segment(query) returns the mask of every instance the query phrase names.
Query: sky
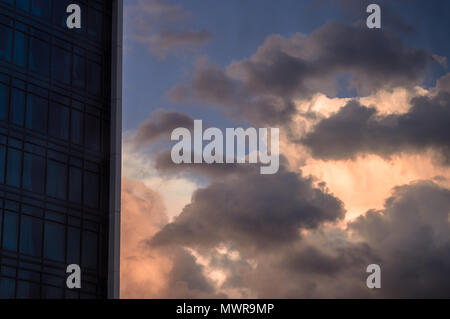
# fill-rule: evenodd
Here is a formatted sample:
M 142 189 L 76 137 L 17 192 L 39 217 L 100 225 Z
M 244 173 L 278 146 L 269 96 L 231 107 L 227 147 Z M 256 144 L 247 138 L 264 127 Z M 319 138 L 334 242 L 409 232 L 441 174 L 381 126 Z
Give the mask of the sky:
M 450 297 L 450 112 L 449 29 L 450 2 L 444 1 L 279 0 L 226 0 L 125 0 L 124 19 L 123 184 L 122 189 L 121 298 L 391 298 Z M 174 165 L 170 160 L 170 133 L 177 127 L 191 127 L 196 118 L 213 127 L 275 127 L 280 129 L 280 169 L 276 175 L 261 175 L 256 165 Z M 373 290 L 366 287 L 366 266 L 380 264 L 382 275 L 382 288 Z M 368 29 L 366 8 L 372 2 L 381 6 L 382 29 Z

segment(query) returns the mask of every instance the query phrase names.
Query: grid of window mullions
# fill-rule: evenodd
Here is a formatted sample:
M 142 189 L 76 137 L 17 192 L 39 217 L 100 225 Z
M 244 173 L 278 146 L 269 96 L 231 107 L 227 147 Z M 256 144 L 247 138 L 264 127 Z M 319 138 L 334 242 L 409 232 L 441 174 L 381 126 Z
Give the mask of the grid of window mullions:
M 50 87 L 59 90 L 67 90 L 81 95 L 88 96 L 95 101 L 99 99 L 104 93 L 105 88 L 101 85 L 108 73 L 102 64 L 104 52 L 87 47 L 82 48 L 64 39 L 59 38 L 54 35 L 44 33 L 25 24 L 20 23 L 15 19 L 6 18 L 11 22 L 7 23 L 0 20 L 0 27 L 11 29 L 12 39 L 9 55 L 11 64 L 18 73 L 23 72 L 27 69 L 31 76 L 36 76 L 40 82 L 47 81 Z M 41 59 L 40 63 L 46 67 L 41 70 L 34 69 L 30 65 L 31 57 L 30 52 L 32 43 L 43 44 L 42 48 L 48 49 L 46 62 Z M 70 78 L 67 82 L 55 79 L 55 69 L 58 71 L 62 66 L 56 66 L 58 61 L 54 59 L 58 50 L 69 57 L 71 63 L 64 63 L 64 66 L 71 66 L 62 73 Z M 17 44 L 17 37 L 23 34 L 26 50 L 20 48 L 20 52 L 25 52 L 24 65 L 18 62 L 15 55 Z M 76 79 L 82 83 L 77 84 L 74 78 L 74 74 L 82 72 L 82 78 Z M 83 66 L 75 73 L 75 67 L 79 63 Z M 108 98 L 97 106 L 102 108 L 108 100 Z M 98 72 L 93 71 L 98 68 Z M 92 78 L 98 75 L 98 78 Z
M 7 185 L 10 187 L 24 190 L 28 193 L 38 193 L 41 200 L 55 200 L 68 201 L 72 203 L 72 206 L 81 208 L 83 206 L 93 209 L 93 211 L 101 214 L 97 207 L 85 204 L 86 200 L 84 198 L 85 194 L 81 190 L 86 183 L 85 178 L 86 174 L 89 174 L 98 180 L 98 197 L 100 197 L 102 186 L 101 179 L 101 175 L 88 169 L 63 162 L 51 156 L 45 156 L 25 150 L 25 148 L 19 148 L 7 145 L 0 144 L 0 148 L 4 148 L 6 149 L 1 151 L 4 152 L 4 158 L 0 158 L 0 161 L 4 161 L 4 165 L 2 174 L 4 179 L 0 183 Z M 41 192 L 31 189 L 34 187 L 25 186 L 25 178 L 24 174 L 25 168 L 25 159 L 27 155 L 31 155 L 39 160 L 42 160 L 43 165 L 42 180 L 43 183 Z M 65 181 L 65 189 L 63 199 L 62 197 L 52 196 L 47 189 L 49 176 L 47 171 L 49 162 L 59 164 L 64 167 Z M 70 171 L 72 168 L 80 171 L 80 188 L 79 201 L 72 201 L 73 197 L 70 196 L 70 191 L 73 186 L 72 186 L 70 178 Z M 20 154 L 19 163 L 20 177 L 13 181 L 8 177 L 11 172 L 8 168 L 10 156 L 11 152 L 13 154 Z M 101 203 L 100 199 L 96 198 L 94 203 Z
M 11 29 L 12 39 L 9 63 L 5 63 L 0 59 L 0 83 L 8 86 L 8 118 L 4 121 L 0 121 L 0 135 L 6 136 L 6 142 L 0 143 L 5 149 L 5 164 L 3 175 L 5 182 L 8 175 L 6 160 L 10 151 L 20 151 L 20 183 L 17 188 L 0 182 L 0 202 L 13 200 L 20 204 L 20 209 L 13 211 L 6 209 L 6 204 L 1 210 L 0 223 L 0 268 L 9 267 L 10 273 L 4 275 L 1 268 L 0 278 L 9 278 L 14 280 L 14 293 L 17 298 L 20 284 L 26 282 L 33 282 L 39 286 L 39 296 L 45 297 L 44 291 L 46 286 L 61 287 L 66 297 L 74 292 L 64 289 L 66 283 L 50 284 L 43 278 L 48 275 L 53 275 L 61 279 L 66 279 L 65 267 L 69 260 L 69 229 L 76 229 L 79 234 L 78 256 L 82 265 L 83 280 L 81 296 L 106 297 L 106 269 L 108 216 L 107 212 L 108 184 L 106 179 L 108 174 L 107 157 L 109 138 L 109 108 L 109 87 L 105 84 L 96 94 L 89 85 L 88 63 L 96 63 L 103 69 L 100 76 L 101 82 L 108 83 L 110 56 L 109 48 L 110 34 L 105 27 L 111 23 L 111 3 L 107 1 L 77 1 L 85 6 L 83 11 L 100 13 L 103 22 L 101 39 L 95 40 L 89 32 L 89 22 L 84 24 L 85 30 L 80 33 L 69 31 L 60 24 L 56 24 L 53 6 L 62 4 L 63 0 L 46 0 L 51 6 L 51 20 L 47 21 L 29 10 L 25 12 L 15 8 L 16 0 L 0 0 L 0 24 Z M 33 94 L 43 97 L 47 100 L 47 110 L 45 132 L 40 132 L 26 125 L 27 105 L 24 111 L 24 126 L 13 126 L 10 120 L 11 100 L 13 90 L 21 90 L 28 95 Z M 81 204 L 71 202 L 68 194 L 70 185 L 70 172 L 73 156 L 81 157 L 75 167 L 81 170 L 81 185 L 85 184 L 86 173 L 98 174 L 98 208 L 85 206 L 84 191 L 81 192 Z M 98 150 L 87 149 L 85 128 L 81 130 L 82 140 L 80 144 L 72 143 L 72 132 L 71 128 L 73 111 L 80 111 L 84 126 L 88 115 L 97 118 L 100 124 L 100 146 Z M 28 154 L 41 157 L 44 162 L 44 184 L 41 192 L 35 192 L 24 189 L 25 159 Z M 59 224 L 64 230 L 64 261 L 56 261 L 45 256 L 45 241 L 46 223 Z M 55 198 L 47 194 L 47 179 L 49 160 L 64 165 L 67 176 L 65 199 Z M 51 104 L 56 102 L 69 110 L 69 124 L 68 139 L 51 136 L 49 126 Z M 32 223 L 37 220 L 41 230 L 40 247 L 39 253 L 22 250 L 22 241 L 27 242 L 26 231 L 22 234 L 22 223 Z M 5 213 L 17 214 L 17 226 L 16 251 L 4 248 Z M 47 46 L 49 51 L 49 66 L 43 73 L 31 65 L 30 55 L 34 48 L 35 43 Z M 96 267 L 83 265 L 84 243 L 88 242 L 90 238 L 96 238 Z M 61 77 L 54 72 L 57 57 L 62 51 L 70 55 L 70 67 L 64 73 L 67 78 Z M 74 80 L 74 62 L 77 55 L 83 59 L 83 85 L 76 87 Z M 27 270 L 42 274 L 37 281 L 20 278 L 20 274 Z M 33 205 L 42 209 L 42 214 L 37 216 L 22 209 Z M 15 50 L 28 53 L 25 57 L 21 57 L 24 63 L 16 63 Z M 65 160 L 51 158 L 51 152 L 66 156 Z M 27 145 L 41 148 L 45 152 L 39 153 L 29 149 Z M 30 88 L 34 86 L 48 92 L 43 95 Z M 22 50 L 15 41 L 24 41 L 25 46 Z M 25 262 L 38 268 L 32 269 L 21 264 Z M 17 79 L 26 83 L 21 87 L 16 85 Z M 61 220 L 54 220 L 55 213 L 63 216 Z M 85 234 L 97 234 L 93 237 L 83 239 Z M 74 105 L 74 101 L 81 103 L 81 108 Z M 74 225 L 73 220 L 79 220 L 79 224 Z M 18 143 L 9 143 L 16 138 Z M 61 99 L 55 99 L 58 93 Z M 1 15 L 10 17 L 3 19 Z
M 16 266 L 1 262 L 6 258 L 7 251 L 3 250 L 0 256 L 0 263 L 1 267 L 16 268 L 16 277 L 9 276 L 9 278 L 14 279 L 18 278 L 18 272 L 24 270 L 33 272 L 40 278 L 39 281 L 29 281 L 41 286 L 46 285 L 52 285 L 47 282 L 43 282 L 43 277 L 47 275 L 61 278 L 62 285 L 58 286 L 54 285 L 54 287 L 65 288 L 65 265 L 73 261 L 69 261 L 69 244 L 68 239 L 69 233 L 69 229 L 77 230 L 80 234 L 79 239 L 79 249 L 77 258 L 81 261 L 81 265 L 84 265 L 82 252 L 84 233 L 88 232 L 97 234 L 96 250 L 97 256 L 97 263 L 102 259 L 101 253 L 105 249 L 100 249 L 102 234 L 104 230 L 100 228 L 97 232 L 90 230 L 86 230 L 83 225 L 86 221 L 80 220 L 80 227 L 75 226 L 69 222 L 69 218 L 65 218 L 63 222 L 47 217 L 47 211 L 43 217 L 36 217 L 36 215 L 25 213 L 20 208 L 20 213 L 6 208 L 6 205 L 2 205 L 3 207 L 0 217 L 1 224 L 0 233 L 0 247 L 4 247 L 4 232 L 5 218 L 6 214 L 17 214 L 17 233 L 16 252 L 12 252 L 8 259 L 16 259 L 20 262 L 24 262 L 38 266 L 39 268 L 33 269 Z M 64 261 L 46 260 L 44 251 L 45 247 L 45 228 L 48 223 L 58 224 L 65 228 L 64 241 L 65 253 Z M 21 250 L 22 245 L 21 241 L 22 221 L 23 218 L 33 218 L 42 222 L 41 231 L 40 256 L 37 257 L 29 255 Z M 82 292 L 93 294 L 103 294 L 100 280 L 95 281 L 95 278 L 103 278 L 99 269 L 95 270 L 94 269 L 84 268 L 85 274 L 83 277 L 84 286 L 91 287 L 90 289 L 82 289 Z M 44 269 L 50 267 L 58 270 L 58 276 L 54 273 L 46 273 Z M 8 277 L 1 271 L 1 277 Z M 17 280 L 16 282 L 15 293 L 17 293 Z M 97 287 L 93 292 L 92 287 Z
M 52 267 L 56 271 L 50 272 L 48 271 L 49 267 L 43 264 L 35 263 L 35 265 L 44 270 L 37 270 L 38 268 L 33 269 L 21 267 L 17 267 L 12 265 L 0 264 L 0 269 L 3 268 L 5 273 L 1 275 L 1 278 L 14 281 L 13 293 L 9 297 L 14 298 L 18 298 L 18 281 L 26 282 L 40 286 L 40 290 L 38 298 L 44 298 L 48 297 L 44 293 L 46 287 L 55 288 L 61 291 L 61 295 L 52 298 L 60 298 L 64 297 L 77 298 L 82 297 L 80 298 L 104 297 L 105 295 L 104 291 L 105 287 L 102 286 L 101 281 L 97 282 L 94 278 L 102 278 L 95 275 L 83 276 L 82 281 L 82 287 L 88 287 L 81 290 L 83 291 L 70 290 L 66 288 L 65 284 L 66 276 L 56 274 L 57 271 L 59 274 L 65 273 L 65 269 Z M 20 272 L 36 273 L 35 274 L 40 280 L 27 279 L 20 276 Z M 18 262 L 21 263 L 33 264 L 28 260 Z M 0 260 L 8 258 L 8 259 L 13 260 L 5 256 L 0 256 Z M 55 281 L 60 281 L 61 284 L 56 284 Z M 15 274 L 10 274 L 11 270 Z M 87 280 L 86 277 L 90 277 Z
M 103 47 L 105 42 L 109 41 L 104 31 L 106 27 L 110 25 L 111 17 L 111 0 L 104 1 L 94 0 L 78 0 L 74 2 L 80 5 L 83 13 L 82 20 L 82 31 L 77 30 L 77 34 L 70 33 L 70 36 L 83 43 L 83 46 Z M 25 10 L 22 6 L 17 6 L 17 1 L 25 1 L 23 0 L 0 0 L 0 5 L 4 5 L 9 9 L 11 8 L 15 10 L 15 16 L 25 16 L 27 21 L 34 21 L 41 25 L 41 29 L 55 31 L 56 29 L 60 33 L 67 33 L 74 30 L 68 30 L 65 24 L 66 13 L 65 8 L 74 1 L 70 0 L 43 0 L 50 4 L 48 14 L 52 17 L 45 19 L 35 14 L 30 14 L 30 9 L 29 5 Z M 101 18 L 101 34 L 96 37 L 91 35 L 92 32 L 96 33 L 95 26 L 90 26 L 90 23 L 98 23 L 98 18 Z M 57 13 L 55 9 L 55 3 L 61 5 Z M 97 20 L 92 16 L 92 12 L 97 13 Z M 24 0 L 27 2 L 37 0 Z
M 73 153 L 71 148 L 77 152 L 82 152 L 91 157 L 104 156 L 100 151 L 105 148 L 105 143 L 108 137 L 105 133 L 105 129 L 108 125 L 107 121 L 98 116 L 86 111 L 84 107 L 76 107 L 58 102 L 48 96 L 38 95 L 35 92 L 4 83 L 0 81 L 0 86 L 6 89 L 7 95 L 5 108 L 3 110 L 6 122 L 9 122 L 10 127 L 19 132 L 25 132 L 29 135 L 41 140 L 68 148 L 68 153 Z M 43 110 L 47 115 L 44 117 L 33 119 L 31 114 L 27 119 L 27 111 L 33 111 L 33 99 L 40 100 Z M 52 120 L 51 116 L 58 117 L 58 109 L 67 116 L 67 126 L 59 125 Z M 42 122 L 37 126 L 45 126 L 44 130 L 33 128 L 32 120 Z M 92 131 L 92 127 L 87 127 L 86 122 L 95 123 L 96 131 Z M 60 131 L 65 130 L 65 136 L 56 136 L 59 134 L 51 131 Z M 14 104 L 15 99 L 23 99 L 21 105 Z M 18 109 L 23 109 L 23 114 L 18 113 Z M 20 116 L 19 124 L 17 116 Z
M 0 71 L 0 85 L 7 89 L 7 100 L 5 104 L 5 116 L 9 117 L 8 121 L 13 124 L 18 131 L 26 127 L 25 123 L 26 115 L 21 115 L 22 119 L 20 124 L 15 124 L 11 117 L 15 114 L 17 108 L 13 104 L 16 93 L 18 95 L 23 94 L 24 99 L 23 106 L 25 110 L 30 100 L 34 98 L 44 100 L 47 116 L 44 120 L 46 127 L 43 131 L 37 131 L 29 127 L 31 134 L 42 140 L 47 140 L 52 143 L 58 144 L 64 147 L 69 146 L 74 147 L 77 152 L 82 152 L 94 156 L 103 155 L 100 151 L 105 149 L 105 145 L 108 139 L 105 129 L 109 125 L 109 121 L 106 117 L 105 112 L 101 112 L 96 109 L 76 100 L 59 94 L 60 100 L 54 97 L 55 93 L 51 93 L 49 99 L 48 94 L 38 93 L 34 90 L 49 91 L 17 79 L 13 79 L 13 85 L 9 84 L 9 80 L 2 80 L 2 74 Z M 72 135 L 74 134 L 73 127 L 74 124 L 73 117 L 77 113 L 81 113 L 81 125 L 83 125 L 87 117 L 97 122 L 98 130 L 95 138 L 98 139 L 98 147 L 89 147 L 84 147 L 89 136 L 86 136 L 86 127 L 80 128 L 80 142 L 75 141 Z M 49 134 L 50 117 L 52 109 L 59 108 L 65 108 L 68 112 L 68 118 L 67 137 L 56 137 L 56 135 Z M 18 81 L 23 82 L 23 86 L 15 84 Z M 70 100 L 72 100 L 72 105 L 70 105 Z M 25 89 L 28 85 L 28 90 Z M 72 143 L 67 142 L 72 141 Z

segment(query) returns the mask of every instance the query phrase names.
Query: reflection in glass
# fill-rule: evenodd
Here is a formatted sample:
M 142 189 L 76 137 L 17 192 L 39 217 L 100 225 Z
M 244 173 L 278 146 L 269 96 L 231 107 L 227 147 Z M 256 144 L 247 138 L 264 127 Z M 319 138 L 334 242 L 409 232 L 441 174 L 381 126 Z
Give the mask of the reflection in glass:
M 97 174 L 89 172 L 85 172 L 84 177 L 84 203 L 88 206 L 97 208 L 98 207 L 99 185 L 99 178 Z
M 21 168 L 22 164 L 22 152 L 11 148 L 9 148 L 7 154 L 7 166 L 6 183 L 11 186 L 20 187 Z
M 12 34 L 12 30 L 6 26 L 0 25 L 0 60 L 2 59 L 8 61 L 12 60 L 11 59 L 11 54 Z
M 28 96 L 26 114 L 26 127 L 42 133 L 46 133 L 47 115 L 47 100 L 37 96 L 29 94 Z
M 31 70 L 35 72 L 40 74 L 40 75 L 48 77 L 49 76 L 50 56 L 50 48 L 48 44 L 42 41 L 35 38 L 31 38 L 30 43 L 30 66 Z
M 52 60 L 52 78 L 58 81 L 62 82 L 66 84 L 70 84 L 70 79 L 71 75 L 70 71 L 71 67 L 71 53 L 57 47 L 54 47 L 53 51 Z
M 67 170 L 65 165 L 48 159 L 47 172 L 47 195 L 60 199 L 66 199 Z
M 85 147 L 91 150 L 98 151 L 100 150 L 100 120 L 95 117 L 90 115 L 86 115 L 85 118 Z
M 46 221 L 45 224 L 44 247 L 44 257 L 50 259 L 58 261 L 64 261 L 64 252 L 65 234 L 65 230 L 64 226 L 53 222 Z
M 20 242 L 20 252 L 29 255 L 36 257 L 40 257 L 41 255 L 42 225 L 42 221 L 36 218 L 28 216 L 22 216 L 21 219 Z
M 82 88 L 84 88 L 85 84 L 85 63 L 84 58 L 77 55 L 74 55 L 73 62 L 73 71 L 72 78 L 73 76 L 72 83 L 73 85 Z
M 4 211 L 3 232 L 3 248 L 12 251 L 17 251 L 18 235 L 18 214 L 6 211 L 5 213 Z
M 9 299 L 14 298 L 15 292 L 15 280 L 7 278 L 1 277 L 0 278 L 0 299 Z
M 25 99 L 25 93 L 22 91 L 17 89 L 13 89 L 12 93 L 11 110 L 11 122 L 19 126 L 23 126 L 24 124 Z
M 68 140 L 69 134 L 69 110 L 68 108 L 55 103 L 52 103 L 50 107 L 49 116 L 49 135 L 53 137 L 61 139 Z
M 19 66 L 24 67 L 26 66 L 27 50 L 27 38 L 25 34 L 21 33 L 22 32 L 15 31 L 14 44 L 14 63 Z
M 45 177 L 45 159 L 39 156 L 33 155 L 34 154 L 24 153 L 23 176 L 23 188 L 27 190 L 39 193 L 44 193 Z
M 40 287 L 38 284 L 24 281 L 18 281 L 17 286 L 17 293 L 16 297 L 20 299 L 35 299 L 40 297 Z
M 7 120 L 8 118 L 8 114 L 9 96 L 9 92 L 8 87 L 2 84 L 0 84 L 0 120 L 3 121 Z
M 97 234 L 94 233 L 89 231 L 85 231 L 83 232 L 82 249 L 82 266 L 95 269 L 97 266 Z
M 81 198 L 82 178 L 82 174 L 81 169 L 73 167 L 70 167 L 69 186 L 69 200 L 76 203 L 81 203 Z

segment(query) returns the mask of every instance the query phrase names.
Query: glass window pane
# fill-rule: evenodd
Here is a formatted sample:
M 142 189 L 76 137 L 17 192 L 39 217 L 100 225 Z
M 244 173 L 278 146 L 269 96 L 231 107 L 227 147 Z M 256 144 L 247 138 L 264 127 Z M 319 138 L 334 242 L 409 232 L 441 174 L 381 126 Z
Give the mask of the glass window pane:
M 30 61 L 30 66 L 31 70 L 40 74 L 47 77 L 49 76 L 50 56 L 50 48 L 48 44 L 42 41 L 35 38 L 31 38 L 30 43 L 30 55 L 29 53 Z
M 15 292 L 15 280 L 7 278 L 1 277 L 0 278 L 0 299 L 10 299 L 14 298 Z
M 42 157 L 26 153 L 24 154 L 23 175 L 23 188 L 27 190 L 39 193 L 44 193 L 45 175 L 45 161 Z
M 69 184 L 69 200 L 76 203 L 81 203 L 81 199 L 82 179 L 82 174 L 81 169 L 73 167 L 70 167 Z
M 1 0 L 5 3 L 11 5 L 13 5 L 14 1 L 15 0 Z
M 83 140 L 83 126 L 82 113 L 78 111 L 72 110 L 71 119 L 71 139 L 72 143 L 76 144 L 81 145 Z
M 4 183 L 4 179 L 6 159 L 6 147 L 4 146 L 0 146 L 0 183 Z
M 47 194 L 50 196 L 61 199 L 66 199 L 67 170 L 65 165 L 48 159 L 47 172 Z
M 92 232 L 86 231 L 83 232 L 82 257 L 82 265 L 85 267 L 92 268 L 96 268 L 97 266 L 97 234 Z
M 20 182 L 22 162 L 22 154 L 20 151 L 9 148 L 8 150 L 7 163 L 7 168 L 6 183 L 11 186 L 20 187 Z
M 69 109 L 60 105 L 52 103 L 50 107 L 49 120 L 49 134 L 50 136 L 62 139 L 67 140 L 69 135 Z
M 2 237 L 2 232 L 3 216 L 3 212 L 1 208 L 0 211 L 0 241 Z
M 18 281 L 17 286 L 17 293 L 16 297 L 20 299 L 36 299 L 40 297 L 40 285 L 34 283 L 22 281 Z
M 11 61 L 12 37 L 12 29 L 3 25 L 0 24 L 0 60 L 2 60 Z
M 67 256 L 67 263 L 70 264 L 80 264 L 80 230 L 76 228 L 70 227 L 68 229 Z
M 88 35 L 95 39 L 95 40 L 100 41 L 102 38 L 102 26 L 103 22 L 101 13 L 91 8 L 89 9 L 88 18 Z
M 30 0 L 16 0 L 16 4 L 17 8 L 21 9 L 28 12 L 29 10 L 29 4 Z
M 73 78 L 72 84 L 77 87 L 84 88 L 85 84 L 85 62 L 84 58 L 76 55 L 74 55 L 73 66 L 73 72 L 72 76 Z
M 79 299 L 79 294 L 78 292 L 73 290 L 68 290 L 68 288 L 65 292 L 65 299 Z
M 19 66 L 24 67 L 26 66 L 27 52 L 27 39 L 26 35 L 20 32 L 16 31 L 15 33 L 14 46 L 14 63 Z
M 41 256 L 42 229 L 42 221 L 39 219 L 27 216 L 22 216 L 21 219 L 20 244 L 20 252 L 26 254 L 37 257 Z
M 46 21 L 50 21 L 51 15 L 51 1 L 49 0 L 31 0 L 31 13 L 42 18 L 46 20 Z
M 65 50 L 56 47 L 55 46 L 53 50 L 52 71 L 52 78 L 58 81 L 62 82 L 66 84 L 70 84 L 71 72 L 70 74 L 71 66 L 71 53 Z
M 96 95 L 100 95 L 102 92 L 101 93 L 102 87 L 102 73 L 100 65 L 97 64 L 93 62 L 89 61 L 88 63 L 87 72 L 87 86 L 88 92 Z
M 98 207 L 99 189 L 99 177 L 97 174 L 89 172 L 85 172 L 84 177 L 84 203 L 88 206 L 96 208 Z
M 44 285 L 43 287 L 42 285 L 42 298 L 49 299 L 61 299 L 63 298 L 62 294 L 63 292 L 62 288 L 58 288 Z
M 65 230 L 64 226 L 53 222 L 46 221 L 45 224 L 44 249 L 44 254 L 45 258 L 63 262 L 64 261 L 65 235 Z
M 12 251 L 17 251 L 18 235 L 18 214 L 4 211 L 3 234 L 3 248 Z
M 8 87 L 2 84 L 0 84 L 0 120 L 4 121 L 8 119 L 8 114 L 9 96 L 9 91 Z
M 11 114 L 11 122 L 17 125 L 22 126 L 24 125 L 24 121 L 25 101 L 25 93 L 22 91 L 15 89 L 13 89 L 12 93 Z
M 56 0 L 58 1 L 53 1 L 53 22 L 57 25 L 64 28 L 67 28 L 66 21 L 68 15 L 66 12 L 66 8 L 67 8 L 69 4 L 73 3 L 73 0 Z
M 91 150 L 98 151 L 100 150 L 100 120 L 95 117 L 86 114 L 85 119 L 85 147 Z
M 26 119 L 26 127 L 40 132 L 42 133 L 46 133 L 47 115 L 47 105 L 48 103 L 46 99 L 33 95 L 29 94 L 27 102 Z

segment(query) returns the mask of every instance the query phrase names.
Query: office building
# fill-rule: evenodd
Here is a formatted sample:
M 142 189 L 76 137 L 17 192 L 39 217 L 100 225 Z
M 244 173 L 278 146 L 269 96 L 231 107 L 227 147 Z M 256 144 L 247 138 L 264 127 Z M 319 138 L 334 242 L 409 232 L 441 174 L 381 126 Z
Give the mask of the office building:
M 120 192 L 121 94 L 122 0 L 0 0 L 0 298 L 118 298 L 119 292 Z M 66 282 L 68 276 L 67 267 L 72 264 L 79 265 L 81 270 L 81 288 L 68 289 Z M 80 10 L 81 28 L 69 28 L 67 7 L 75 3 Z

